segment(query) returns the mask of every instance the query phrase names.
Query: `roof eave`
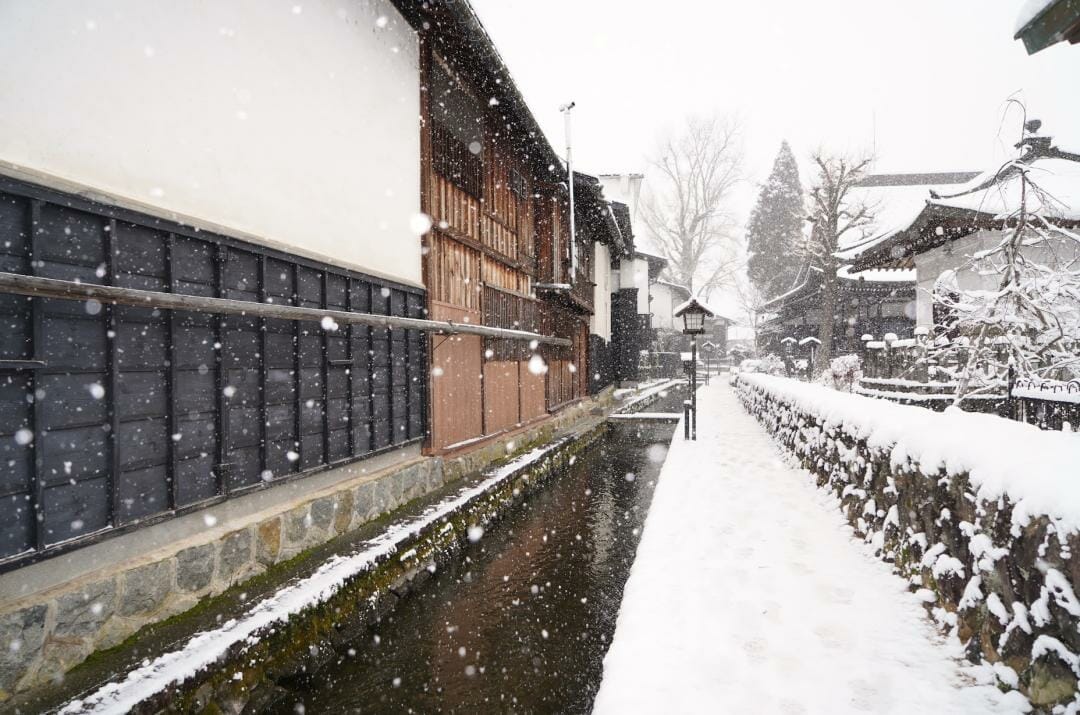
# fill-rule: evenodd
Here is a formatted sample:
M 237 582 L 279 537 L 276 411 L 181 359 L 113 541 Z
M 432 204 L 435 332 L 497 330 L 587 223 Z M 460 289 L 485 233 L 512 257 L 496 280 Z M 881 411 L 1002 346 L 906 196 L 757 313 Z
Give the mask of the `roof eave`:
M 1033 18 L 1014 35 L 1014 39 L 1022 40 L 1028 55 L 1034 54 L 1061 41 L 1067 41 L 1071 44 L 1080 43 L 1080 0 L 1057 0 Z

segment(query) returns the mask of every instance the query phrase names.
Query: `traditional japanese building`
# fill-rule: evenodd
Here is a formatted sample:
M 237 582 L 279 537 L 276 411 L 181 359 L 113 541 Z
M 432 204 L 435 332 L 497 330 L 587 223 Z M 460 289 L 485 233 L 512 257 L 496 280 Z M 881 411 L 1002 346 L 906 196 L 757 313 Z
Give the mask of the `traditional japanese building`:
M 861 347 L 860 337 L 865 334 L 879 336 L 889 333 L 910 338 L 914 327 L 915 284 L 910 271 L 872 271 L 860 274 L 851 273 L 844 267 L 837 274 L 837 312 L 834 317 L 833 354 L 858 351 Z M 801 342 L 808 338 L 818 338 L 821 333 L 823 276 L 820 269 L 808 264 L 800 272 L 797 285 L 788 292 L 765 303 L 760 310 L 773 315 L 757 327 L 757 349 L 762 353 L 782 353 L 782 341 L 789 337 Z
M 602 184 L 594 177 L 575 172 L 575 199 L 578 240 L 591 242 L 593 255 L 592 259 L 593 311 L 589 323 L 588 383 L 590 394 L 595 394 L 616 381 L 613 344 L 617 335 L 613 333 L 612 316 L 613 286 L 615 277 L 612 266 L 617 266 L 633 253 L 633 235 L 624 232 L 616 218 L 616 206 L 605 198 Z
M 971 257 L 1000 243 L 1004 229 L 1015 224 L 1020 205 L 1020 182 L 1017 174 L 1023 168 L 1042 193 L 1029 196 L 1028 210 L 1061 227 L 1075 230 L 1080 224 L 1080 154 L 1060 149 L 1046 136 L 1031 135 L 1016 146 L 1024 150 L 1020 160 L 1003 169 L 996 168 L 972 176 L 965 183 L 925 192 L 920 205 L 912 210 L 893 229 L 852 247 L 844 254 L 855 270 L 899 269 L 914 272 L 918 285 L 915 316 L 918 325 L 931 329 L 943 323 L 942 306 L 935 302 L 935 294 L 942 290 L 997 290 L 1000 279 L 998 275 L 981 272 L 971 265 Z M 1050 256 L 1044 248 L 1024 248 L 1025 258 L 1047 265 L 1061 265 L 1077 255 L 1075 243 L 1062 240 Z
M 40 565 L 48 578 L 85 573 L 84 548 L 97 548 L 98 564 L 200 535 L 211 521 L 228 526 L 319 489 L 345 489 L 365 472 L 403 464 L 537 422 L 587 394 L 589 320 L 593 310 L 593 241 L 575 241 L 569 230 L 569 194 L 563 165 L 543 136 L 469 4 L 373 1 L 352 7 L 236 5 L 136 10 L 91 23 L 84 8 L 46 3 L 8 7 L 0 33 L 0 83 L 8 89 L 0 122 L 0 317 L 6 328 L 0 346 L 0 572 Z M 19 588 L 14 576 L 0 580 L 0 594 Z M 212 514 L 226 500 L 228 520 Z M 237 570 L 214 583 L 250 575 Z
M 138 9 L 92 26 L 83 8 L 36 5 L 9 8 L 0 35 L 0 81 L 8 89 L 0 124 L 0 260 L 6 273 L 149 292 L 139 307 L 106 301 L 2 296 L 5 330 L 0 346 L 0 450 L 6 466 L 0 490 L 0 564 L 22 563 L 376 454 L 416 455 L 425 437 L 426 339 L 416 330 L 270 318 L 256 306 L 248 315 L 224 313 L 214 299 L 423 319 L 425 304 L 420 241 L 413 224 L 421 209 L 421 44 L 413 28 L 390 2 L 357 5 L 345 21 L 331 7 L 309 6 L 302 16 L 259 5 L 242 14 L 232 7 Z M 192 310 L 166 310 L 156 304 L 181 295 Z M 268 38 L 295 38 L 266 53 Z M 52 41 L 61 25 L 76 38 Z M 344 67 L 367 69 L 344 77 Z
M 588 322 L 593 310 L 592 241 L 578 241 L 570 234 L 568 185 L 562 163 L 545 139 L 487 35 L 467 4 L 416 5 L 408 12 L 420 35 L 419 63 L 421 78 L 421 209 L 433 222 L 424 239 L 424 282 L 428 289 L 427 306 L 431 318 L 561 336 L 570 343 L 560 346 L 469 336 L 436 337 L 431 345 L 430 451 L 445 451 L 520 428 L 587 394 Z
M 842 264 L 837 274 L 837 309 L 834 317 L 832 355 L 859 351 L 862 336 L 868 334 L 878 338 L 890 332 L 901 338 L 911 337 L 915 326 L 916 295 L 915 274 L 908 266 L 890 266 L 888 270 L 856 270 L 848 265 L 863 248 L 894 232 L 918 210 L 931 190 L 944 190 L 961 185 L 975 176 L 976 172 L 939 172 L 933 173 L 877 174 L 865 177 L 851 193 L 849 201 L 865 204 L 874 217 L 870 230 L 846 238 L 836 253 Z M 764 352 L 780 352 L 782 339 L 789 337 L 799 341 L 820 335 L 823 280 L 821 269 L 808 262 L 800 272 L 793 286 L 786 292 L 767 301 L 761 310 L 771 316 L 758 327 L 758 350 Z
M 1080 0 L 1031 0 L 1022 6 L 1014 38 L 1022 41 L 1028 54 L 1034 54 L 1065 40 L 1071 44 L 1080 43 Z
M 612 347 L 615 380 L 631 382 L 638 380 L 641 356 L 653 348 L 656 338 L 651 309 L 651 290 L 668 261 L 649 249 L 638 215 L 640 194 L 643 176 L 639 174 L 602 174 L 599 178 L 604 188 L 604 195 L 612 201 L 613 212 L 621 233 L 633 248 L 611 262 L 612 316 L 613 335 Z

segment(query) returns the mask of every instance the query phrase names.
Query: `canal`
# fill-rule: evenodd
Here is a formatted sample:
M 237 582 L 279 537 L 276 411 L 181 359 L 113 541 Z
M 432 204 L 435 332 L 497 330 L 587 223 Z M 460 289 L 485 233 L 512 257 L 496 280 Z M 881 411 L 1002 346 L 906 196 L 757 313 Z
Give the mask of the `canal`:
M 275 712 L 588 712 L 600 684 L 603 658 L 613 633 L 620 601 L 668 441 L 657 442 L 655 428 L 644 439 L 632 425 L 608 425 L 608 433 L 540 491 L 484 533 L 474 531 L 459 558 L 436 573 L 421 589 L 405 598 L 392 613 L 338 652 L 337 658 L 314 675 L 293 685 L 288 697 L 278 702 Z M 677 391 L 659 405 L 660 410 L 682 402 Z

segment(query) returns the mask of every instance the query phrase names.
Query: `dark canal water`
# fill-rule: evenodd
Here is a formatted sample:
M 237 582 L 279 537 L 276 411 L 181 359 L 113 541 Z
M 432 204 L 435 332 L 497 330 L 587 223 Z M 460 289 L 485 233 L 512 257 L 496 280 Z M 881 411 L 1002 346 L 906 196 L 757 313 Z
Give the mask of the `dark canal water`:
M 279 712 L 429 713 L 434 712 L 588 712 L 600 682 L 603 658 L 612 636 L 623 590 L 667 445 L 638 436 L 631 425 L 619 425 L 540 491 L 464 550 L 458 561 L 446 567 L 320 671 L 279 704 Z

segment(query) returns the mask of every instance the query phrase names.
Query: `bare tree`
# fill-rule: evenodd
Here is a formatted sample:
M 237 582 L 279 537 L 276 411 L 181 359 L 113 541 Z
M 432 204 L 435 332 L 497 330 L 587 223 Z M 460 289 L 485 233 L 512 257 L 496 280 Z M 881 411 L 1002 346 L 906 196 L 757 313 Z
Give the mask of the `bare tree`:
M 692 292 L 704 294 L 732 282 L 740 266 L 740 254 L 733 238 L 736 223 L 729 207 L 732 190 L 741 179 L 742 155 L 739 123 L 731 117 L 714 115 L 707 117 L 688 117 L 679 131 L 664 139 L 656 156 L 650 163 L 652 169 L 642 210 L 642 217 L 659 250 L 669 262 L 668 270 L 672 280 L 685 286 Z
M 746 326 L 752 329 L 756 334 L 758 327 L 762 321 L 763 315 L 760 308 L 764 304 L 765 299 L 760 290 L 746 275 L 742 275 L 734 281 L 732 293 L 735 301 L 741 313 L 740 318 L 744 321 Z
M 872 157 L 850 157 L 829 154 L 819 150 L 811 157 L 818 173 L 809 195 L 810 220 L 812 225 L 809 237 L 802 242 L 801 250 L 823 274 L 823 285 L 819 337 L 821 344 L 817 366 L 827 368 L 831 360 L 837 297 L 837 271 L 840 266 L 835 254 L 843 238 L 850 232 L 864 232 L 873 223 L 873 208 L 855 196 L 851 192 L 865 175 L 872 162 Z

